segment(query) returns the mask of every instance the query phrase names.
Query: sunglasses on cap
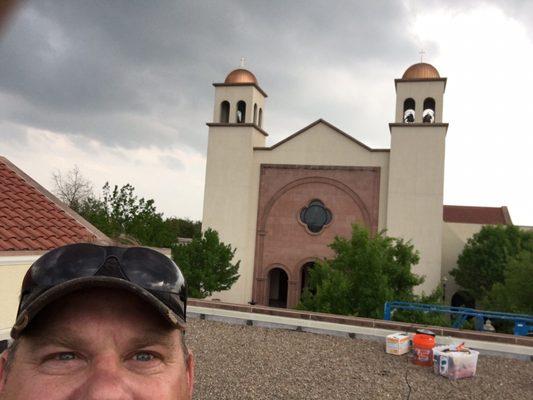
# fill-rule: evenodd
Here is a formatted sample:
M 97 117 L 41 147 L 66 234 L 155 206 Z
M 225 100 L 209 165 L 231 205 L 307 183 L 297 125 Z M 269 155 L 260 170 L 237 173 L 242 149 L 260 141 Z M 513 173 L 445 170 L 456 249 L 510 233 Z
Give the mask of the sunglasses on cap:
M 186 282 L 178 266 L 169 258 L 157 251 L 142 247 L 129 247 L 101 246 L 93 244 L 83 243 L 67 245 L 51 250 L 35 261 L 27 272 L 23 281 L 16 322 L 11 332 L 11 336 L 16 339 L 42 308 L 53 301 L 70 292 L 83 288 L 100 287 L 123 288 L 136 294 L 156 307 L 171 324 L 180 328 L 185 329 L 187 295 Z

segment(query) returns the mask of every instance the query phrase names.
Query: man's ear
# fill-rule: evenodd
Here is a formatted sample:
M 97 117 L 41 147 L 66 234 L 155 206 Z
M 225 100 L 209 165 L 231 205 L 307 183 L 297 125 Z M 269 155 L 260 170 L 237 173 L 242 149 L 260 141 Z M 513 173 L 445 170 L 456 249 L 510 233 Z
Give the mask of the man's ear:
M 2 393 L 4 388 L 7 377 L 7 372 L 6 367 L 8 358 L 8 354 L 9 350 L 6 349 L 0 356 L 0 394 Z
M 192 399 L 193 390 L 194 382 L 194 376 L 195 362 L 193 353 L 189 350 L 189 351 L 186 368 L 188 386 L 189 394 L 189 398 Z

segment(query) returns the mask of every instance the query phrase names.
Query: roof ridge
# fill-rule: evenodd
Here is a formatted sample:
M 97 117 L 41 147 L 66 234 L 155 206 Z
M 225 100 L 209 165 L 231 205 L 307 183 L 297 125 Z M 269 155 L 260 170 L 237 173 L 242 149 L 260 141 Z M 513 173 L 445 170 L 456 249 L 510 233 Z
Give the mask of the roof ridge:
M 360 141 L 351 135 L 343 131 L 331 123 L 322 118 L 319 118 L 301 129 L 269 147 L 257 147 L 253 149 L 262 150 L 272 150 L 280 146 L 312 128 L 313 127 L 321 123 L 325 125 L 331 129 L 335 132 L 345 137 L 349 140 L 359 145 L 365 149 L 371 152 L 389 152 L 391 149 L 379 148 L 372 148 L 364 143 Z

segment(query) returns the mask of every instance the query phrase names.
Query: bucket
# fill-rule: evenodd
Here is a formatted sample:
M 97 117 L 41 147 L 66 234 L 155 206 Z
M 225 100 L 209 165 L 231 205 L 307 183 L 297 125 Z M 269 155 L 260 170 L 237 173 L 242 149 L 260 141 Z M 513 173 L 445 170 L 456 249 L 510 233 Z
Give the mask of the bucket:
M 433 349 L 435 346 L 435 334 L 428 330 L 417 330 L 417 332 L 413 338 L 413 356 L 412 360 L 414 364 L 425 366 L 433 366 Z

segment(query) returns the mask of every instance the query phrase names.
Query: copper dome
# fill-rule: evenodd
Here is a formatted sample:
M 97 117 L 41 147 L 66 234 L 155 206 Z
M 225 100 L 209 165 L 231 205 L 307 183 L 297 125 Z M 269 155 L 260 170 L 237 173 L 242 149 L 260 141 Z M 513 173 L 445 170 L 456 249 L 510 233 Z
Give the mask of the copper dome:
M 257 79 L 253 73 L 245 69 L 240 68 L 234 70 L 228 74 L 226 78 L 224 83 L 229 84 L 243 84 L 241 83 L 257 84 Z
M 433 66 L 431 64 L 420 62 L 409 67 L 403 74 L 402 79 L 408 80 L 411 79 L 429 79 L 440 78 L 438 70 Z

